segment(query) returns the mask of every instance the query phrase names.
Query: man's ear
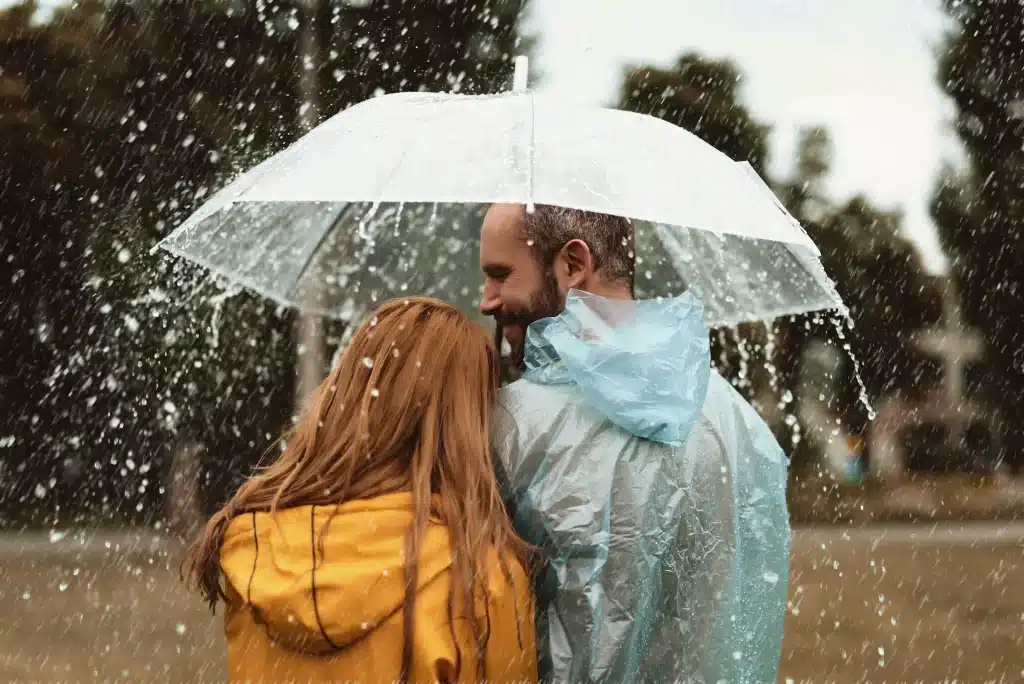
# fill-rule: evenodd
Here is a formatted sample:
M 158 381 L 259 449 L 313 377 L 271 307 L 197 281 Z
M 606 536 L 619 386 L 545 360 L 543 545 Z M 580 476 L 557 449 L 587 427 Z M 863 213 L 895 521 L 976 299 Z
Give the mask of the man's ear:
M 567 288 L 578 288 L 589 279 L 593 272 L 593 257 L 587 244 L 583 240 L 575 239 L 565 244 L 562 249 L 562 258 L 564 265 Z

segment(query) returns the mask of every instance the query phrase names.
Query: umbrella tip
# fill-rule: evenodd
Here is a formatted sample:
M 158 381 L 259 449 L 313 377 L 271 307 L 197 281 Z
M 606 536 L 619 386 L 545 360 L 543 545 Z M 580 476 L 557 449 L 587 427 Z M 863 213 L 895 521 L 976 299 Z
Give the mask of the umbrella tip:
M 514 65 L 513 88 L 513 92 L 523 92 L 527 90 L 529 61 L 527 56 L 520 55 L 515 57 Z

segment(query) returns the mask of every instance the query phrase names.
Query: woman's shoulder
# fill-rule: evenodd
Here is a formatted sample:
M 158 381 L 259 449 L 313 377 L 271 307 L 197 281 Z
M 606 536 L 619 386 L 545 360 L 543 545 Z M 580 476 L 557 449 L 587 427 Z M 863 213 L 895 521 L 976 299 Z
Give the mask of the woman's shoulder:
M 528 568 L 509 550 L 500 551 L 493 546 L 488 552 L 487 561 L 487 579 L 489 593 L 495 597 L 506 597 L 513 598 L 518 602 L 532 596 L 532 583 Z

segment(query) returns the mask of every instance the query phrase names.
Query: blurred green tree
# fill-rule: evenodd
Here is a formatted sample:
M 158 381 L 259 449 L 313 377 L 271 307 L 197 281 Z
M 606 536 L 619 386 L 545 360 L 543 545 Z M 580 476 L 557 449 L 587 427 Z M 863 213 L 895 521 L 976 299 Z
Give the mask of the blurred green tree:
M 988 398 L 1001 408 L 1006 433 L 1004 461 L 1019 472 L 1024 466 L 1024 408 L 1017 397 L 1024 386 L 1024 264 L 1024 5 L 1018 2 L 986 2 L 979 0 L 945 0 L 941 5 L 952 22 L 938 58 L 938 84 L 956 106 L 955 130 L 967 157 L 967 167 L 957 172 L 948 168 L 941 174 L 931 208 L 943 244 L 950 256 L 952 272 L 957 281 L 966 321 L 981 330 L 987 341 L 987 358 L 980 382 L 971 384 L 976 389 L 988 387 Z
M 440 89 L 474 93 L 503 89 L 511 78 L 513 56 L 530 48 L 518 33 L 525 0 L 326 2 L 109 2 L 84 0 L 42 17 L 31 2 L 0 11 L 0 135 L 4 145 L 0 157 L 0 262 L 11 265 L 0 296 L 0 380 L 2 387 L 0 511 L 42 524 L 80 511 L 145 520 L 159 514 L 160 486 L 170 453 L 189 441 L 205 444 L 206 507 L 214 506 L 272 443 L 293 410 L 295 344 L 293 315 L 246 293 L 220 292 L 200 270 L 148 252 L 153 244 L 229 178 L 291 142 L 313 124 L 366 97 L 398 90 Z
M 768 138 L 770 127 L 756 120 L 740 97 L 741 70 L 730 60 L 715 60 L 690 52 L 679 57 L 671 68 L 635 67 L 629 69 L 620 88 L 619 108 L 657 117 L 689 130 L 736 161 L 748 161 L 760 175 L 765 176 L 768 153 Z

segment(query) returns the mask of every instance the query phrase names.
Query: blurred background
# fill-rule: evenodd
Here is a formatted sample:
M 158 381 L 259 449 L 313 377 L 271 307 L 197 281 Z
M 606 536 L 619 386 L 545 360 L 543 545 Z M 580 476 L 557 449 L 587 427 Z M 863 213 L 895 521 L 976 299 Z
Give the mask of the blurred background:
M 345 336 L 343 323 L 307 328 L 293 313 L 150 249 L 224 183 L 349 105 L 388 92 L 429 89 L 483 94 L 509 88 L 515 54 L 530 54 L 533 88 L 573 100 L 651 114 L 685 127 L 734 159 L 750 161 L 822 250 L 822 262 L 851 311 L 852 325 L 825 313 L 712 331 L 714 362 L 769 421 L 791 459 L 790 506 L 795 529 L 791 596 L 780 681 L 1024 681 L 1024 391 L 1024 4 L 1016 0 L 868 0 L 826 3 L 807 0 L 518 0 L 90 0 L 66 3 L 0 1 L 0 569 L 0 679 L 178 681 L 224 677 L 218 621 L 175 583 L 179 543 L 228 497 L 279 436 Z

